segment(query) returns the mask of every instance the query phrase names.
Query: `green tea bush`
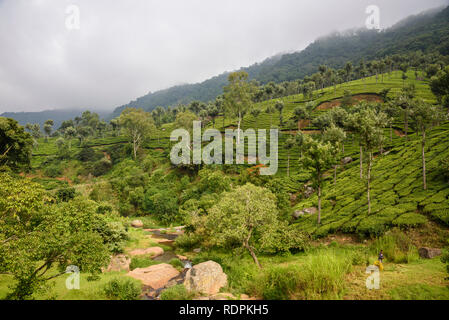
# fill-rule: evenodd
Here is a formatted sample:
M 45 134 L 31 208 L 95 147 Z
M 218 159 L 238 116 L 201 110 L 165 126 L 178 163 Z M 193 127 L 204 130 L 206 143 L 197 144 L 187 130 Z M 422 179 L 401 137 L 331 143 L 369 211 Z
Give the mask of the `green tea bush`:
M 135 282 L 130 279 L 114 279 L 107 282 L 103 288 L 103 292 L 108 299 L 115 300 L 137 300 L 141 293 L 141 289 Z
M 402 215 L 393 221 L 393 225 L 394 225 L 402 229 L 404 228 L 417 227 L 422 225 L 426 223 L 428 219 L 424 216 L 416 213 L 407 213 Z

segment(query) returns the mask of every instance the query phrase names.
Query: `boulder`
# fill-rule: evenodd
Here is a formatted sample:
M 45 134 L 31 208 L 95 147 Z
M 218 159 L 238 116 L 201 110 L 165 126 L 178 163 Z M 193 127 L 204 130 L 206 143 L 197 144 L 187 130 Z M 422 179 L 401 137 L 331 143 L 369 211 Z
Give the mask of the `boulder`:
M 160 256 L 164 254 L 164 250 L 162 248 L 158 247 L 149 247 L 151 248 L 143 249 L 136 249 L 130 252 L 129 254 L 132 256 L 150 255 L 153 258 Z
M 218 293 L 221 288 L 227 286 L 227 275 L 223 271 L 221 266 L 217 263 L 213 261 L 206 261 L 208 262 L 201 263 L 188 270 L 186 276 L 184 283 L 185 288 L 190 291 L 194 291 L 209 295 L 213 295 Z
M 159 264 L 144 268 L 138 268 L 128 273 L 127 275 L 135 279 L 142 281 L 143 284 L 150 287 L 155 290 L 165 287 L 170 280 L 176 277 L 180 274 L 174 267 L 168 264 Z
M 196 248 L 192 250 L 194 251 L 192 252 L 196 253 L 200 253 L 202 251 L 201 248 Z
M 310 187 L 311 186 L 306 186 L 304 192 L 304 197 L 307 199 L 311 197 L 314 193 L 315 192 L 314 188 Z
M 111 258 L 111 261 L 106 271 L 108 272 L 117 271 L 117 272 L 124 271 L 129 271 L 129 267 L 131 262 L 130 258 L 123 254 L 118 254 L 120 255 L 116 255 Z
M 135 228 L 143 228 L 144 225 L 142 221 L 140 220 L 134 220 L 131 222 L 131 226 Z
M 318 209 L 314 207 L 310 208 L 306 208 L 302 210 L 297 210 L 291 215 L 296 219 L 297 219 L 302 216 L 306 215 L 310 215 L 315 214 L 317 213 Z
M 442 254 L 441 249 L 440 249 L 424 247 L 418 250 L 420 257 L 426 259 L 431 259 L 435 257 L 439 256 Z
M 342 159 L 342 164 L 346 165 L 353 162 L 353 159 L 350 157 L 346 157 Z

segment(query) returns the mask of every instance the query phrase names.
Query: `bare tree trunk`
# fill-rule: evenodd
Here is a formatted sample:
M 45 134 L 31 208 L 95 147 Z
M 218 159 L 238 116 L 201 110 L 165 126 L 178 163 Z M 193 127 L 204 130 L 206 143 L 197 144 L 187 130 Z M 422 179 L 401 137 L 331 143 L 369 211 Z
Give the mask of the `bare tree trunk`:
M 363 148 L 360 144 L 360 179 L 363 179 Z
M 241 113 L 239 112 L 238 126 L 238 130 L 237 145 L 241 144 L 240 143 L 240 133 L 241 117 Z
M 321 224 L 321 186 L 319 182 L 318 187 L 318 224 Z
M 408 141 L 408 108 L 407 106 L 405 113 L 404 125 L 405 135 L 406 141 Z
M 370 181 L 371 175 L 372 157 L 372 152 L 369 152 L 368 170 L 367 177 L 367 190 L 368 208 L 368 214 L 371 214 L 371 208 L 370 191 Z
M 137 143 L 134 139 L 133 144 L 133 152 L 134 160 L 136 160 L 137 152 L 137 147 L 136 145 Z
M 422 162 L 423 180 L 423 184 L 424 190 L 427 190 L 426 173 L 426 163 L 425 152 L 426 134 L 424 128 L 422 133 L 423 137 L 422 144 Z
M 262 267 L 257 257 L 254 252 L 253 248 L 249 245 L 249 240 L 252 234 L 252 228 L 251 228 L 248 236 L 243 242 L 243 246 L 248 250 L 252 258 L 260 270 Z

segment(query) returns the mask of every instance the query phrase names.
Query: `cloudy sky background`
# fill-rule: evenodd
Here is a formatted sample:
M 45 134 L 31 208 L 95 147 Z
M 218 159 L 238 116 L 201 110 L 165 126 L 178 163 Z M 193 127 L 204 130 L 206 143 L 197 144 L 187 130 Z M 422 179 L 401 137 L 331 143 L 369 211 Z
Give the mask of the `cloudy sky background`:
M 378 5 L 381 11 L 381 27 L 387 27 L 408 16 L 427 9 L 447 4 L 447 0 L 261 0 L 27 0 L 0 0 L 0 113 L 7 111 L 33 111 L 74 108 L 113 109 L 151 91 L 162 89 L 178 84 L 199 82 L 226 71 L 230 71 L 259 62 L 277 53 L 301 50 L 318 37 L 332 32 L 363 26 L 367 17 L 365 10 L 368 5 Z M 66 8 L 73 3 L 80 8 L 80 30 L 70 30 L 66 29 Z

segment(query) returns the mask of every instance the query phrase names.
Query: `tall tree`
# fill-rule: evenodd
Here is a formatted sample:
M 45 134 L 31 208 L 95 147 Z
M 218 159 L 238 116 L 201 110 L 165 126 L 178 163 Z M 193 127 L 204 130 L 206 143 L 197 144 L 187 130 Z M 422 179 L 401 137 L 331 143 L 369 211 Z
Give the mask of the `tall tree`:
M 441 110 L 435 106 L 429 104 L 420 99 L 414 102 L 412 106 L 410 115 L 412 120 L 412 125 L 417 132 L 420 132 L 422 137 L 421 142 L 422 166 L 423 186 L 424 190 L 427 190 L 426 167 L 426 159 L 425 155 L 426 141 L 426 133 L 435 123 L 443 118 Z
M 342 152 L 342 147 L 346 138 L 346 134 L 342 128 L 338 127 L 333 123 L 332 123 L 330 127 L 325 130 L 323 135 L 323 139 L 325 142 L 329 142 L 335 147 L 335 151 L 334 155 L 335 159 L 334 168 L 334 185 L 336 184 L 338 163 L 340 160 Z
M 149 137 L 153 134 L 156 129 L 153 118 L 150 113 L 146 112 L 141 109 L 127 108 L 122 113 L 119 118 L 121 128 L 132 144 L 133 148 L 133 156 L 135 160 L 137 157 L 137 153 L 142 144 Z
M 283 124 L 283 118 L 284 102 L 280 100 L 276 102 L 275 107 L 278 112 L 279 112 L 280 126 L 284 125 Z
M 48 120 L 46 120 L 44 124 L 44 131 L 46 134 L 46 139 L 47 141 L 49 136 L 50 136 L 53 129 L 54 121 L 50 119 Z
M 237 144 L 240 144 L 240 129 L 243 116 L 251 107 L 252 103 L 252 96 L 254 91 L 252 86 L 248 82 L 248 74 L 242 71 L 241 72 L 237 72 L 229 74 L 228 80 L 229 84 L 224 88 L 224 102 L 225 108 L 238 117 L 238 131 Z
M 321 224 L 321 202 L 323 183 L 323 176 L 326 170 L 330 168 L 334 164 L 335 160 L 334 154 L 336 149 L 329 143 L 323 143 L 315 140 L 305 135 L 304 140 L 303 150 L 303 155 L 300 159 L 300 162 L 304 168 L 312 171 L 312 179 L 314 187 L 318 190 L 318 224 Z
M 25 132 L 24 128 L 19 125 L 17 121 L 9 118 L 0 117 L 0 166 L 6 166 L 15 171 L 22 169 L 28 170 L 30 167 L 31 156 L 33 141 L 29 133 Z
M 373 151 L 382 145 L 384 136 L 383 133 L 383 129 L 387 121 L 387 115 L 382 112 L 378 112 L 372 108 L 363 108 L 357 113 L 350 115 L 352 118 L 351 122 L 353 123 L 360 137 L 360 143 L 365 149 L 368 154 L 367 165 L 367 173 L 366 177 L 367 185 L 368 214 L 371 214 L 371 197 L 370 193 L 371 189 L 371 176 L 373 157 Z

